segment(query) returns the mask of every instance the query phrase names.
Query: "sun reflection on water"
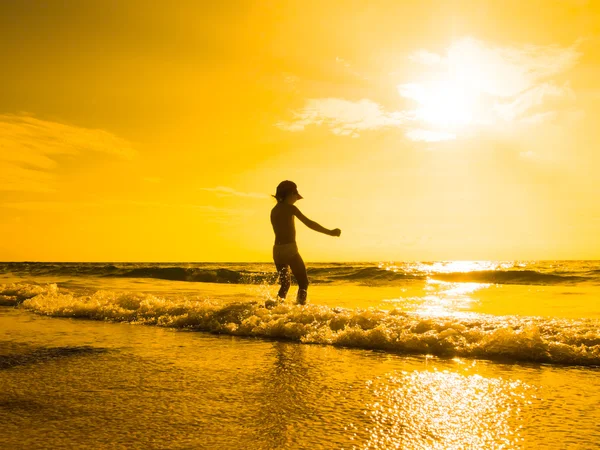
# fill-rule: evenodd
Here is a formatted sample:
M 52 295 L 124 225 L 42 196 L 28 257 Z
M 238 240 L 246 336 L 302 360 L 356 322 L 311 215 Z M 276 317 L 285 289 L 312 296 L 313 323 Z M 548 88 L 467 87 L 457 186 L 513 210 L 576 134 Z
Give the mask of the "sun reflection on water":
M 464 449 L 519 448 L 523 439 L 520 434 L 528 406 L 535 397 L 534 388 L 519 381 L 507 381 L 500 378 L 488 378 L 475 374 L 469 375 L 448 371 L 420 371 L 402 372 L 368 381 L 367 386 L 376 399 L 365 411 L 374 424 L 369 430 L 370 439 L 360 448 L 369 449 L 389 449 L 393 448 L 414 449 Z
M 400 304 L 408 310 L 417 314 L 430 317 L 468 317 L 474 314 L 469 311 L 474 303 L 478 301 L 474 295 L 477 291 L 488 288 L 491 284 L 471 282 L 446 282 L 428 279 L 424 287 L 424 295 L 420 295 L 412 297 L 401 297 L 393 299 L 387 299 L 383 302 L 390 303 Z
M 380 262 L 378 265 L 379 268 L 394 272 L 401 272 L 419 275 L 430 275 L 438 273 L 465 273 L 483 271 L 506 270 L 521 265 L 515 262 L 503 261 L 456 261 L 417 262 L 393 263 Z

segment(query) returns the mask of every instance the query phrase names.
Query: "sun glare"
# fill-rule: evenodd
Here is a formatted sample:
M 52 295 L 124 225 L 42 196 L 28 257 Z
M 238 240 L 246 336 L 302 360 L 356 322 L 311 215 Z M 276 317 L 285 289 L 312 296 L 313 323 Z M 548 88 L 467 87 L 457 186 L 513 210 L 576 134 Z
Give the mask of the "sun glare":
M 418 58 L 431 69 L 424 73 L 420 82 L 398 85 L 398 91 L 400 95 L 416 102 L 417 106 L 413 113 L 416 119 L 433 126 L 446 128 L 451 130 L 475 124 L 490 123 L 492 115 L 490 110 L 491 104 L 486 101 L 491 93 L 497 91 L 499 80 L 490 69 L 489 59 L 475 41 L 469 39 L 465 39 L 455 43 L 449 48 L 445 57 L 437 59 L 428 59 L 421 54 Z
M 404 85 L 400 87 L 400 94 L 417 102 L 418 106 L 415 112 L 416 118 L 430 124 L 445 127 L 456 127 L 469 125 L 474 122 L 478 95 L 477 91 L 471 87 L 456 80 L 448 79 L 441 79 L 419 85 Z

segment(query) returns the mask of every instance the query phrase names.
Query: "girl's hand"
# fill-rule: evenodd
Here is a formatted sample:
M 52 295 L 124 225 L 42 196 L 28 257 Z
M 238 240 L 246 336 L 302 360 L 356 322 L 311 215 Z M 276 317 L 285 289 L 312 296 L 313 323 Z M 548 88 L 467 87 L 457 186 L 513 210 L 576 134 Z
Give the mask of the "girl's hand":
M 331 236 L 338 237 L 341 235 L 341 230 L 338 228 L 331 230 Z

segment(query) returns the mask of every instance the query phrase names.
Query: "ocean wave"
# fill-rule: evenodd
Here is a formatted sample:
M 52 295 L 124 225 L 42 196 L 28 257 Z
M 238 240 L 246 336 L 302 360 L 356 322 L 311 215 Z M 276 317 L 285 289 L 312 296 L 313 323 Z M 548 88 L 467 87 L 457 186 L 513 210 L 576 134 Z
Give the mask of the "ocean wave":
M 472 282 L 500 284 L 541 285 L 569 285 L 581 283 L 600 283 L 600 271 L 597 263 L 585 262 L 564 263 L 560 265 L 537 263 L 524 264 L 506 263 L 501 264 L 487 262 L 472 265 L 471 270 L 451 270 L 443 263 L 402 263 L 397 265 L 371 264 L 364 263 L 358 264 L 331 263 L 309 264 L 308 273 L 311 283 L 316 284 L 354 283 L 366 285 L 391 285 L 404 283 L 411 280 L 424 280 L 429 279 L 454 282 Z M 175 281 L 239 284 L 250 284 L 273 283 L 277 277 L 274 267 L 270 264 L 247 263 L 243 264 L 194 263 L 175 263 L 171 264 L 159 263 L 0 263 L 0 272 L 12 273 L 18 276 L 47 277 L 85 276 L 159 279 Z
M 215 270 L 195 268 L 173 267 L 141 267 L 114 274 L 111 276 L 130 278 L 152 278 L 179 281 L 220 283 L 243 284 L 259 283 L 275 277 L 275 274 L 270 275 L 260 274 L 254 274 L 221 268 Z
M 440 273 L 432 275 L 432 278 L 440 281 L 463 282 L 473 282 L 499 284 L 519 284 L 536 285 L 565 284 L 578 283 L 587 281 L 588 277 L 573 275 L 561 275 L 554 273 L 545 273 L 533 270 L 489 270 L 483 271 Z
M 0 298 L 36 313 L 51 316 L 106 320 L 193 330 L 232 335 L 294 340 L 298 342 L 387 351 L 403 354 L 432 355 L 443 357 L 464 357 L 494 360 L 593 366 L 600 366 L 600 321 L 592 319 L 573 320 L 510 316 L 503 317 L 479 315 L 467 318 L 418 316 L 395 309 L 390 311 L 371 309 L 345 309 L 311 304 L 302 306 L 285 303 L 272 309 L 263 308 L 262 302 L 245 302 L 226 304 L 212 300 L 186 297 L 168 298 L 150 294 L 98 291 L 90 295 L 82 295 L 58 287 L 54 284 L 33 287 L 26 284 L 14 284 L 0 287 Z

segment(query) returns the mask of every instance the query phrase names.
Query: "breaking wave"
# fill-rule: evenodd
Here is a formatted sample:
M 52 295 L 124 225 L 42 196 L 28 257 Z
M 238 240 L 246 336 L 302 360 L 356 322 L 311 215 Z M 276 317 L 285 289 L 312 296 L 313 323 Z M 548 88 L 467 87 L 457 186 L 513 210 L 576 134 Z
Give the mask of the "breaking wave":
M 244 302 L 225 304 L 212 300 L 187 297 L 166 298 L 150 294 L 97 291 L 90 295 L 81 295 L 75 292 L 58 288 L 56 284 L 40 285 L 19 283 L 0 286 L 0 302 L 5 305 L 14 305 L 43 315 L 144 324 L 232 335 L 294 340 L 298 342 L 387 351 L 403 354 L 432 355 L 443 357 L 464 357 L 494 360 L 593 366 L 600 366 L 600 321 L 596 319 L 583 319 L 575 320 L 532 317 L 474 315 L 469 317 L 431 317 L 415 315 L 398 310 L 354 309 L 333 308 L 321 305 L 299 306 L 285 303 L 270 309 L 263 308 L 262 302 Z

